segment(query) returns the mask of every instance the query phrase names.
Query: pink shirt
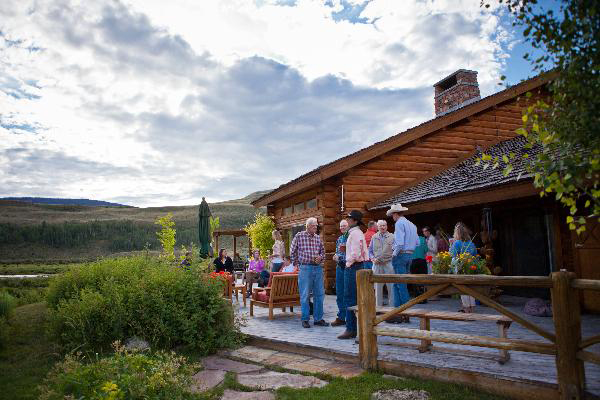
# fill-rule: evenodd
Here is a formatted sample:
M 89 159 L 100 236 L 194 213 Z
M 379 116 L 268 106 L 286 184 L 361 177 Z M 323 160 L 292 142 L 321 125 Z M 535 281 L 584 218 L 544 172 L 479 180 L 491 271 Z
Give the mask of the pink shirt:
M 249 264 L 249 266 L 248 270 L 251 271 L 260 272 L 264 269 L 265 263 L 265 261 L 263 260 L 251 260 Z
M 353 263 L 366 261 L 368 258 L 368 249 L 366 244 L 365 237 L 363 233 L 359 227 L 355 226 L 349 230 L 349 234 L 346 243 L 346 267 L 350 267 Z

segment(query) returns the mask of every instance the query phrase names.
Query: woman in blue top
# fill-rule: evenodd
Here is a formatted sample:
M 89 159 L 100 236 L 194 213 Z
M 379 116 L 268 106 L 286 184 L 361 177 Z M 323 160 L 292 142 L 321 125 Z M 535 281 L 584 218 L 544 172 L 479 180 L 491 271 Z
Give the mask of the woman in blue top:
M 454 241 L 450 250 L 453 259 L 457 258 L 460 254 L 464 253 L 476 256 L 477 254 L 477 250 L 470 238 L 468 229 L 462 222 L 458 222 L 455 227 L 453 237 Z M 475 303 L 475 297 L 465 295 L 461 295 L 462 306 L 463 308 L 459 312 L 471 313 L 474 311 Z

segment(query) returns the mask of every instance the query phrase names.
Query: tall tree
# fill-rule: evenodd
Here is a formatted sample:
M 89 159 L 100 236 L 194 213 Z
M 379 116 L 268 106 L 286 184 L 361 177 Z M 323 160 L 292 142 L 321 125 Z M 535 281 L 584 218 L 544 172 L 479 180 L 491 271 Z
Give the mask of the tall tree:
M 553 78 L 549 85 L 550 99 L 532 101 L 523 114 L 523 126 L 517 132 L 527 138 L 529 148 L 539 146 L 542 150 L 530 160 L 530 170 L 534 175 L 534 184 L 541 189 L 541 195 L 552 195 L 569 209 L 570 214 L 567 218 L 568 225 L 579 233 L 585 230 L 586 218 L 600 218 L 600 95 L 600 4 L 597 0 L 569 0 L 560 2 L 559 12 L 545 9 L 535 0 L 500 0 L 515 18 L 513 25 L 523 27 L 526 41 L 531 44 L 538 56 L 525 54 L 524 58 L 530 61 L 535 73 L 552 73 Z M 503 165 L 505 174 L 512 170 L 511 157 L 506 157 L 502 160 L 484 154 L 482 160 L 485 165 Z M 489 3 L 482 1 L 482 6 L 489 7 Z

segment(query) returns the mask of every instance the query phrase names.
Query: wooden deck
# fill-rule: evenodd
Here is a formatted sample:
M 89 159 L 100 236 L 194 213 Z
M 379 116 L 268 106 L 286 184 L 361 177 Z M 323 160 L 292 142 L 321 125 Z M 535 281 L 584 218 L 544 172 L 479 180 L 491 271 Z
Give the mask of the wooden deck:
M 421 353 L 417 350 L 420 341 L 414 340 L 383 337 L 378 340 L 379 360 L 398 362 L 418 368 L 427 368 L 432 370 L 432 377 L 450 376 L 447 371 L 468 371 L 475 376 L 479 375 L 517 383 L 531 383 L 547 386 L 556 384 L 556 373 L 554 356 L 512 351 L 510 361 L 503 365 L 497 362 L 498 350 L 485 348 L 439 343 L 435 343 L 432 352 Z M 358 360 L 358 344 L 351 340 L 339 340 L 335 337 L 344 331 L 344 327 L 313 327 L 309 329 L 302 329 L 300 321 L 300 310 L 295 308 L 293 313 L 276 310 L 274 320 L 268 320 L 268 310 L 255 310 L 255 317 L 249 317 L 247 308 L 242 305 L 237 311 L 247 319 L 242 331 L 253 338 L 271 342 L 276 345 L 285 345 L 310 348 L 314 351 L 320 351 L 333 357 Z M 439 320 L 431 320 L 431 331 L 435 330 L 484 336 L 498 336 L 497 324 L 478 321 L 463 322 Z M 522 313 L 524 299 L 515 297 L 503 296 L 500 301 L 505 307 L 551 332 L 555 331 L 552 318 L 532 317 Z M 600 397 L 600 366 L 586 362 L 585 366 L 587 391 Z M 600 334 L 600 315 L 582 315 L 582 332 L 584 338 Z M 460 305 L 460 300 L 443 299 L 439 301 L 431 301 L 427 304 L 418 305 L 418 309 L 427 309 L 439 311 L 456 311 Z M 508 331 L 508 338 L 528 340 L 546 340 L 514 322 Z M 335 319 L 337 311 L 335 296 L 326 296 L 324 308 L 326 320 L 330 322 Z M 409 324 L 395 325 L 383 324 L 382 326 L 419 329 L 419 318 L 413 318 Z M 484 306 L 477 306 L 477 313 L 498 314 L 494 310 Z M 600 344 L 588 349 L 600 353 Z

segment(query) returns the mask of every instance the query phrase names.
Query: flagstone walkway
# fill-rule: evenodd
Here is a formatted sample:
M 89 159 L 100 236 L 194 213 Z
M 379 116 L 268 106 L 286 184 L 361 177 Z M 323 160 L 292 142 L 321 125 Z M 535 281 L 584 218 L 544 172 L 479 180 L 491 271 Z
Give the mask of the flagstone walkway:
M 503 365 L 495 361 L 499 350 L 442 343 L 434 343 L 434 350 L 426 353 L 419 353 L 416 347 L 418 342 L 413 340 L 382 337 L 378 340 L 379 358 L 383 360 L 406 362 L 435 369 L 450 368 L 484 373 L 502 378 L 556 384 L 555 360 L 553 356 L 522 352 L 511 351 L 511 360 Z M 324 359 L 333 360 L 333 354 L 348 357 L 348 361 L 356 363 L 358 352 L 358 344 L 352 340 L 338 340 L 336 336 L 343 332 L 344 327 L 312 327 L 306 330 L 301 327 L 299 306 L 293 314 L 276 309 L 274 320 L 268 320 L 268 308 L 255 308 L 254 318 L 248 315 L 249 306 L 245 308 L 234 300 L 234 306 L 246 321 L 242 331 L 251 337 L 276 343 L 298 346 L 305 346 L 321 352 Z M 431 324 L 431 330 L 471 334 L 483 336 L 498 336 L 496 323 L 447 321 L 433 320 Z M 554 331 L 552 318 L 526 316 L 522 313 L 523 299 L 504 295 L 500 301 L 512 311 L 537 324 L 548 331 Z M 600 396 L 600 365 L 585 363 L 587 389 L 590 392 Z M 582 315 L 582 331 L 584 337 L 600 334 L 600 315 Z M 508 338 L 545 341 L 541 337 L 513 322 L 508 332 Z M 460 300 L 444 299 L 440 301 L 432 301 L 418 307 L 433 310 L 456 311 L 459 307 Z M 330 322 L 335 319 L 337 311 L 335 296 L 326 296 L 324 307 L 325 319 Z M 494 310 L 483 306 L 477 306 L 477 313 L 498 314 Z M 419 318 L 412 318 L 410 324 L 402 324 L 402 327 L 419 328 Z M 289 363 L 282 359 L 278 361 L 278 356 L 274 353 L 267 357 L 273 357 L 272 360 L 287 365 L 297 365 L 295 360 Z M 324 367 L 316 365 L 309 366 L 302 366 L 313 373 Z M 588 349 L 600 353 L 600 345 L 596 345 Z M 471 352 L 465 355 L 465 349 Z

